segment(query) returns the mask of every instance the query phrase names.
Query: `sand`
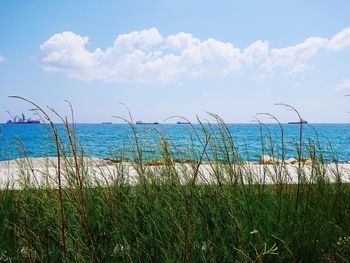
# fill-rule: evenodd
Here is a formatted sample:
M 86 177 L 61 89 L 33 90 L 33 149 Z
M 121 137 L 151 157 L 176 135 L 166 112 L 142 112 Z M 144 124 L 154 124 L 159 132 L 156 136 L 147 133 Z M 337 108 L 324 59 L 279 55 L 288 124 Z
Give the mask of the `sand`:
M 222 174 L 215 173 L 219 164 L 215 163 L 204 163 L 199 168 L 197 183 L 204 184 L 226 183 L 230 182 L 230 171 L 235 170 L 236 174 L 240 174 L 240 181 L 246 183 L 260 183 L 273 184 L 278 182 L 291 183 L 298 183 L 298 164 L 275 165 L 264 165 L 253 163 L 246 163 L 242 165 L 233 167 L 225 166 L 226 173 Z M 21 189 L 25 185 L 36 188 L 39 187 L 58 187 L 58 179 L 57 158 L 28 158 L 6 161 L 0 161 L 0 189 Z M 136 166 L 132 162 L 113 163 L 109 160 L 97 158 L 84 158 L 84 173 L 80 170 L 80 174 L 84 174 L 88 178 L 92 185 L 100 184 L 105 186 L 115 183 L 126 183 L 135 184 L 139 181 L 140 175 Z M 350 164 L 328 164 L 321 167 L 324 178 L 330 182 L 334 182 L 340 178 L 343 182 L 350 183 Z M 75 168 L 73 159 L 61 160 L 61 179 L 63 187 L 73 187 L 69 182 L 68 177 L 72 178 L 71 173 Z M 180 176 L 183 183 L 191 179 L 196 169 L 195 164 L 175 164 L 175 168 Z M 316 167 L 313 164 L 303 165 L 302 179 L 313 183 L 316 179 L 314 175 Z M 145 171 L 151 171 L 160 180 L 164 179 L 164 166 L 159 165 L 157 166 L 145 166 Z

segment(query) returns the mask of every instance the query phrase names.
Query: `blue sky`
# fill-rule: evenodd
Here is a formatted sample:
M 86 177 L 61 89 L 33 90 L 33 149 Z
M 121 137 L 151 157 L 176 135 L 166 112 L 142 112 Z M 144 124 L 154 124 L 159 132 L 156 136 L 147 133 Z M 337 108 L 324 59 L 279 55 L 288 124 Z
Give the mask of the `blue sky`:
M 69 109 L 63 100 L 68 99 L 75 106 L 75 115 L 78 122 L 90 122 L 113 121 L 112 115 L 128 116 L 120 102 L 128 105 L 135 119 L 147 121 L 161 121 L 172 115 L 183 115 L 194 121 L 196 115 L 206 119 L 206 111 L 217 113 L 228 122 L 251 122 L 253 115 L 259 112 L 271 112 L 285 122 L 295 118 L 292 113 L 274 105 L 278 102 L 288 103 L 299 109 L 303 117 L 311 122 L 350 122 L 350 98 L 343 95 L 350 93 L 350 1 L 147 1 L 0 1 L 0 122 L 8 118 L 6 110 L 16 113 L 26 112 L 30 108 L 28 104 L 6 98 L 10 95 L 19 95 L 33 100 L 43 106 L 49 105 L 66 115 Z

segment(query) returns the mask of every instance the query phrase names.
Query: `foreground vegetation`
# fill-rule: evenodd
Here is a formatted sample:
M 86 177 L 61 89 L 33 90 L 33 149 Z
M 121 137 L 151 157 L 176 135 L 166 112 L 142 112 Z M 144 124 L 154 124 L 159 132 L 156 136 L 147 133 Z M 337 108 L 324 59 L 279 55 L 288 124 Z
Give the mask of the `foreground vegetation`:
M 350 186 L 342 182 L 340 170 L 334 169 L 335 182 L 331 183 L 325 175 L 325 164 L 316 142 L 302 142 L 302 125 L 299 143 L 295 146 L 298 161 L 295 167 L 298 177 L 297 184 L 290 184 L 286 179 L 288 175 L 284 158 L 284 149 L 275 149 L 272 138 L 262 137 L 262 150 L 277 158 L 271 161 L 273 169 L 263 173 L 264 177 L 257 179 L 242 161 L 235 147 L 233 138 L 220 117 L 214 116 L 217 125 L 202 125 L 200 131 L 194 129 L 194 135 L 201 145 L 201 151 L 197 152 L 190 148 L 178 150 L 164 134 L 157 142 L 158 153 L 162 155 L 160 166 L 150 167 L 143 157 L 142 136 L 131 122 L 133 144 L 130 150 L 133 167 L 137 171 L 136 182 L 128 181 L 128 170 L 123 162 L 115 161 L 115 171 L 102 174 L 106 179 L 104 183 L 92 179 L 91 168 L 83 162 L 83 153 L 75 136 L 74 126 L 63 120 L 66 125 L 69 144 L 63 145 L 49 116 L 42 112 L 51 126 L 59 158 L 56 166 L 57 188 L 51 188 L 38 185 L 33 188 L 27 174 L 31 169 L 18 171 L 22 174 L 22 190 L 13 190 L 10 185 L 0 192 L 0 262 L 205 262 L 347 262 L 350 257 Z M 212 166 L 212 172 L 204 177 L 199 168 L 204 159 Z M 306 147 L 312 162 L 307 171 L 303 163 L 302 147 Z M 266 185 L 265 176 L 271 178 L 275 184 Z M 68 186 L 61 185 L 63 179 L 68 181 Z M 192 160 L 180 163 L 173 160 Z M 123 159 L 124 154 L 117 157 Z

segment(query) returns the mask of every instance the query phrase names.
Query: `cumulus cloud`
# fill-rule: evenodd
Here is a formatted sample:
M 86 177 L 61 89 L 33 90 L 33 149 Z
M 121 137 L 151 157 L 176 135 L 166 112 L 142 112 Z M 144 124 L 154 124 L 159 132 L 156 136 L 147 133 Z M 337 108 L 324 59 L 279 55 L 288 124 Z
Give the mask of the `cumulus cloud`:
M 317 53 L 320 49 L 325 47 L 328 41 L 327 39 L 316 37 L 312 37 L 307 39 L 303 42 L 294 46 L 283 48 L 272 48 L 267 59 L 263 62 L 262 67 L 269 69 L 280 68 L 285 69 L 287 74 L 292 74 L 296 72 L 303 71 L 308 68 L 307 61 Z
M 190 34 L 181 33 L 164 37 L 154 28 L 148 30 L 137 31 L 126 34 L 119 35 L 112 46 L 103 51 L 99 48 L 92 51 L 87 51 L 88 38 L 77 35 L 72 32 L 57 33 L 40 46 L 43 53 L 43 68 L 47 71 L 64 71 L 68 76 L 85 80 L 101 80 L 121 82 L 172 82 L 177 80 L 181 77 L 195 78 L 205 74 L 214 75 L 228 75 L 241 68 L 240 51 L 231 44 L 211 39 L 201 41 Z
M 339 91 L 343 91 L 350 90 L 350 79 L 345 79 L 347 80 L 343 80 L 342 82 L 337 85 L 336 90 Z
M 5 60 L 4 56 L 0 54 L 0 63 L 4 61 L 5 61 Z
M 338 50 L 350 47 L 350 28 L 346 28 L 344 29 L 335 35 L 329 40 L 328 44 L 328 48 L 332 50 Z
M 350 28 L 345 29 L 330 38 L 311 37 L 296 45 L 282 48 L 271 48 L 267 41 L 258 40 L 242 50 L 236 47 L 232 43 L 224 42 L 214 39 L 201 40 L 188 33 L 181 33 L 164 36 L 155 28 L 118 35 L 113 44 L 109 47 L 103 50 L 99 48 L 92 50 L 88 49 L 89 38 L 70 32 L 64 32 L 55 34 L 40 46 L 43 55 L 42 59 L 44 71 L 64 72 L 68 77 L 89 81 L 96 80 L 112 82 L 127 82 L 166 83 L 173 82 L 188 78 L 199 78 L 203 76 L 224 76 L 231 75 L 244 68 L 255 68 L 261 72 L 277 71 L 287 75 L 306 70 L 309 66 L 308 61 L 322 49 L 333 50 L 340 50 L 350 46 Z

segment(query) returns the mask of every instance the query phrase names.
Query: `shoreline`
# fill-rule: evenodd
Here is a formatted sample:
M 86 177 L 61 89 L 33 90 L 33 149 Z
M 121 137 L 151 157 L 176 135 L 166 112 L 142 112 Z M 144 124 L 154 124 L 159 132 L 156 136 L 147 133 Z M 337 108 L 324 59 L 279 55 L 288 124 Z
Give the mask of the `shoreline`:
M 282 165 L 278 163 L 271 164 L 267 162 L 263 164 L 249 162 L 245 162 L 232 166 L 224 165 L 217 162 L 203 162 L 198 168 L 198 179 L 195 183 L 202 184 L 218 184 L 218 180 L 229 183 L 230 172 L 234 172 L 241 177 L 241 181 L 245 184 L 275 184 L 279 182 L 290 184 L 294 184 L 298 183 L 298 163 L 291 164 L 286 162 Z M 0 189 L 21 189 L 26 185 L 34 188 L 45 187 L 57 188 L 57 157 L 40 157 L 38 158 L 21 158 L 5 161 L 0 161 Z M 107 159 L 92 157 L 85 157 L 79 169 L 83 166 L 85 171 L 84 176 L 88 175 L 88 181 L 93 185 L 108 185 L 117 182 L 121 179 L 131 185 L 136 185 L 139 181 L 140 176 L 137 165 L 132 162 L 113 161 L 113 159 Z M 339 178 L 345 183 L 350 183 L 350 164 L 339 164 L 331 163 L 329 164 L 320 164 L 316 169 L 323 169 L 324 173 L 324 179 L 331 183 L 335 182 Z M 196 163 L 186 162 L 180 163 L 174 162 L 172 164 L 180 178 L 182 184 L 188 182 L 196 167 Z M 67 179 L 75 169 L 73 158 L 61 159 L 61 174 L 63 186 L 69 186 L 71 179 Z M 301 175 L 306 182 L 312 183 L 316 178 L 313 177 L 316 167 L 312 163 L 304 162 L 302 165 L 302 171 Z M 150 172 L 158 177 L 162 181 L 163 174 L 162 170 L 166 164 L 159 162 L 153 162 L 148 164 L 145 162 L 144 167 L 145 171 Z M 214 173 L 219 169 L 225 172 L 219 177 Z

